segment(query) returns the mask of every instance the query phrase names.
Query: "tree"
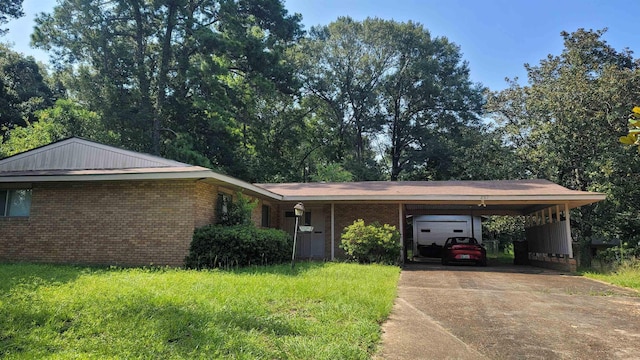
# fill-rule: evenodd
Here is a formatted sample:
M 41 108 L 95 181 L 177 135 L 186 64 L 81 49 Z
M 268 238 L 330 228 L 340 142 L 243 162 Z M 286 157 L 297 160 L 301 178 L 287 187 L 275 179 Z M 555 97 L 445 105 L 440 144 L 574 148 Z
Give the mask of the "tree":
M 88 110 L 68 99 L 58 99 L 53 107 L 41 110 L 35 112 L 36 121 L 31 122 L 25 126 L 16 126 L 7 132 L 7 140 L 0 144 L 0 157 L 9 156 L 73 136 L 77 136 L 109 144 L 118 143 L 117 135 L 107 130 L 103 127 L 98 114 Z
M 11 19 L 17 19 L 25 15 L 24 14 L 22 7 L 23 0 L 3 0 L 0 4 L 0 25 L 4 25 Z M 8 32 L 8 29 L 0 29 L 0 37 Z
M 425 179 L 423 169 L 433 170 L 433 159 L 441 156 L 451 162 L 459 146 L 478 143 L 463 136 L 480 137 L 484 135 L 479 116 L 484 102 L 481 85 L 470 83 L 468 65 L 461 60 L 460 49 L 445 38 L 432 38 L 422 25 L 410 22 L 406 23 L 370 18 L 360 23 L 346 16 L 324 27 L 313 28 L 310 37 L 303 45 L 305 57 L 302 67 L 302 75 L 308 102 L 316 107 L 315 115 L 316 127 L 324 131 L 324 141 L 319 141 L 333 157 L 327 156 L 328 163 L 340 163 L 359 180 L 377 180 L 383 166 L 388 168 L 388 177 L 392 180 L 417 177 Z M 374 169 L 372 175 L 366 169 Z
M 640 75 L 637 62 L 628 50 L 616 51 L 602 39 L 605 31 L 589 31 L 580 29 L 573 33 L 562 33 L 565 48 L 559 56 L 550 55 L 535 66 L 525 65 L 528 73 L 529 86 L 520 86 L 514 81 L 508 89 L 491 95 L 488 108 L 504 129 L 507 142 L 514 145 L 528 175 L 535 178 L 546 178 L 572 189 L 605 192 L 608 196 L 608 201 L 582 207 L 572 214 L 572 225 L 579 240 L 587 247 L 593 237 L 609 239 L 619 236 L 637 243 L 640 238 L 636 230 L 640 220 L 637 215 L 637 204 L 640 199 L 639 181 L 640 159 L 629 157 L 627 148 L 618 143 L 618 136 L 626 131 L 626 124 L 620 121 L 640 96 Z
M 72 74 L 67 84 L 72 96 L 98 112 L 108 128 L 118 133 L 123 144 L 136 150 L 192 156 L 195 152 L 208 159 L 212 165 L 224 168 L 241 163 L 239 147 L 246 139 L 245 130 L 251 125 L 249 113 L 256 101 L 255 94 L 264 91 L 292 92 L 296 88 L 289 66 L 283 56 L 284 51 L 301 33 L 298 15 L 288 15 L 280 0 L 247 1 L 243 0 L 164 0 L 160 1 L 120 0 L 106 2 L 63 0 L 55 7 L 52 14 L 41 14 L 37 19 L 32 41 L 35 46 L 52 51 L 55 66 Z
M 53 105 L 56 96 L 47 83 L 45 72 L 33 57 L 25 57 L 21 54 L 13 51 L 7 46 L 0 44 L 0 138 L 4 137 L 6 132 L 15 126 L 25 126 L 36 119 L 35 112 Z

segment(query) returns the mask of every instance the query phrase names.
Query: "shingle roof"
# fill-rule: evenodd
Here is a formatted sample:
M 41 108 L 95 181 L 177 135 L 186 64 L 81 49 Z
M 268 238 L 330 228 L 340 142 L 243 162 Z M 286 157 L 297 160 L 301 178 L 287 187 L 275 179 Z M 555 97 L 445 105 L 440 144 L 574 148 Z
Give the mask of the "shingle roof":
M 329 183 L 291 183 L 269 184 L 255 184 L 261 187 L 284 196 L 293 197 L 299 196 L 311 198 L 319 196 L 348 196 L 352 197 L 369 196 L 413 196 L 426 195 L 435 196 L 439 195 L 448 196 L 494 196 L 499 195 L 503 196 L 514 195 L 518 196 L 535 195 L 576 195 L 595 194 L 588 192 L 571 190 L 546 180 L 533 179 L 531 180 L 503 180 L 481 181 L 404 181 L 400 182 L 380 181 Z
M 390 202 L 406 204 L 407 208 L 418 211 L 474 211 L 484 214 L 526 214 L 553 206 L 567 206 L 573 208 L 604 200 L 606 196 L 599 193 L 571 190 L 546 180 L 498 180 L 494 181 L 433 181 L 379 182 L 313 183 L 255 184 L 271 192 L 282 195 L 284 201 L 298 202 Z

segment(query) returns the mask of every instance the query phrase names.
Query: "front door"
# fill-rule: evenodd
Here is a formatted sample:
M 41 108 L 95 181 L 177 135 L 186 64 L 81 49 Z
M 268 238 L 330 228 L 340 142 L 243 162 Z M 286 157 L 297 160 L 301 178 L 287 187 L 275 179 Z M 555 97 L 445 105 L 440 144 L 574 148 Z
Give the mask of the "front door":
M 325 222 L 324 213 L 321 208 L 310 208 L 305 211 L 305 215 L 299 219 L 299 226 L 313 226 L 312 232 L 298 232 L 296 248 L 296 257 L 300 259 L 307 259 L 312 258 L 317 259 L 321 259 L 325 257 Z M 293 230 L 295 226 L 295 218 L 292 212 L 286 212 L 284 224 L 286 228 L 285 230 L 289 232 L 293 235 Z

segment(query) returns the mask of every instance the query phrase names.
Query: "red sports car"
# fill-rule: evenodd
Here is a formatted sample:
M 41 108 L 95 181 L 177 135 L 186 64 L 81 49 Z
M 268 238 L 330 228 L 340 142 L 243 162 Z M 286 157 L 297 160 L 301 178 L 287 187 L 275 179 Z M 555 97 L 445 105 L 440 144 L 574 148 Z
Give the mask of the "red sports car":
M 486 250 L 474 237 L 451 237 L 446 240 L 442 253 L 442 264 L 447 265 L 452 262 L 457 262 L 474 263 L 480 266 L 487 266 L 487 259 Z

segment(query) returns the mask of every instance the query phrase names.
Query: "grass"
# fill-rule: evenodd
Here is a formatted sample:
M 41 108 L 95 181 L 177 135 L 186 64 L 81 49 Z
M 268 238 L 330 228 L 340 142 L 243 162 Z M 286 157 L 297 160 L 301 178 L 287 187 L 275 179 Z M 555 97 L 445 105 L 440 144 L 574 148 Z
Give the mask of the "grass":
M 514 259 L 514 255 L 512 251 L 510 252 L 498 251 L 500 252 L 494 253 L 489 253 L 488 252 L 487 257 L 491 263 L 496 262 L 502 264 L 513 264 Z
M 0 358 L 15 359 L 58 359 L 151 358 L 178 359 L 182 358 L 289 359 L 366 359 L 375 353 L 380 337 L 380 325 L 390 313 L 396 293 L 399 267 L 334 263 L 300 263 L 293 271 L 287 265 L 223 271 L 203 271 L 172 269 L 109 269 L 21 264 L 0 264 Z
M 590 278 L 599 280 L 613 284 L 637 290 L 640 290 L 640 260 L 636 260 L 634 261 L 627 261 L 612 270 L 605 271 L 585 270 L 581 272 L 583 276 Z

